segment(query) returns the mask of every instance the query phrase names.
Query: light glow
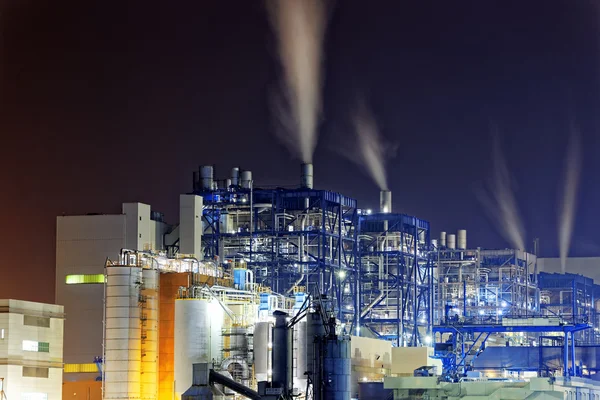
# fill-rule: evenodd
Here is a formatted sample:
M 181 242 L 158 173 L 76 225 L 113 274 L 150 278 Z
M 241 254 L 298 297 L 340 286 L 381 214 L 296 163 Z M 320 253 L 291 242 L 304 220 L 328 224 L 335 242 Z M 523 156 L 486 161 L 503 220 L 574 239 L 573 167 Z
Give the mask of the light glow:
M 105 284 L 105 278 L 104 274 L 80 274 L 78 275 L 66 275 L 65 280 L 66 284 Z
M 430 343 L 431 345 L 432 340 L 431 335 L 430 337 L 429 335 L 425 337 L 425 343 L 429 345 Z

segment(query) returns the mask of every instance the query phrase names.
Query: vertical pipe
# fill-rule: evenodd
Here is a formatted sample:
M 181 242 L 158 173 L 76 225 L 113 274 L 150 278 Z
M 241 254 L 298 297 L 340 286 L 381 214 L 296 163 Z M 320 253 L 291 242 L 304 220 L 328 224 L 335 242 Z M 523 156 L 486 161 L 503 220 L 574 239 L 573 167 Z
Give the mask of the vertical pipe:
M 568 348 L 569 350 L 568 341 L 568 332 L 566 331 L 564 332 L 563 355 L 563 376 L 567 379 L 569 378 L 568 365 L 568 352 L 569 354 Z
M 466 280 L 463 280 L 463 317 L 466 318 L 467 316 L 467 293 L 466 286 L 467 288 L 466 281 Z
M 574 376 L 576 376 L 576 356 L 575 349 L 576 351 L 575 344 L 575 332 L 571 332 L 571 351 L 570 356 L 571 354 L 572 374 Z
M 413 303 L 413 327 L 414 325 L 412 341 L 414 347 L 417 345 L 418 329 L 418 311 L 417 290 L 419 273 L 418 272 L 419 267 L 418 262 L 418 227 L 416 221 L 415 222 L 414 250 L 414 264 L 413 268 L 414 272 L 414 280 Z

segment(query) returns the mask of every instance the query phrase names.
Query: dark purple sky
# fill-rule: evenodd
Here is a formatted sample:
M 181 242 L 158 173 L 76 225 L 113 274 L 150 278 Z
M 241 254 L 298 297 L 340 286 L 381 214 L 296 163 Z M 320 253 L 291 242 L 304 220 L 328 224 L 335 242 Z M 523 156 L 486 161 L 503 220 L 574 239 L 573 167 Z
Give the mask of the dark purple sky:
M 190 172 L 200 164 L 216 164 L 222 176 L 233 166 L 252 169 L 257 182 L 291 184 L 298 182 L 299 163 L 273 138 L 267 94 L 278 78 L 278 64 L 274 54 L 274 42 L 261 1 L 124 2 L 3 0 L 1 13 L 2 45 L 2 75 L 0 121 L 3 185 L 0 214 L 3 223 L 1 296 L 53 301 L 55 216 L 63 213 L 118 212 L 123 201 L 143 201 L 166 213 L 168 220 L 177 221 L 178 194 L 190 190 Z M 490 125 L 497 125 L 518 187 L 518 197 L 529 241 L 540 236 L 542 254 L 557 256 L 557 199 L 569 123 L 572 119 L 581 129 L 585 151 L 573 255 L 600 255 L 599 214 L 600 188 L 595 179 L 600 168 L 597 111 L 600 105 L 598 11 L 589 0 L 487 1 L 423 1 L 419 2 L 338 0 L 327 31 L 325 63 L 324 120 L 315 159 L 315 184 L 357 198 L 362 206 L 378 206 L 378 189 L 361 170 L 331 150 L 349 138 L 346 128 L 353 97 L 357 91 L 366 93 L 385 137 L 399 144 L 397 157 L 388 165 L 395 210 L 431 220 L 433 231 L 467 229 L 471 246 L 502 247 L 507 245 L 489 221 L 475 195 L 475 188 L 490 177 Z

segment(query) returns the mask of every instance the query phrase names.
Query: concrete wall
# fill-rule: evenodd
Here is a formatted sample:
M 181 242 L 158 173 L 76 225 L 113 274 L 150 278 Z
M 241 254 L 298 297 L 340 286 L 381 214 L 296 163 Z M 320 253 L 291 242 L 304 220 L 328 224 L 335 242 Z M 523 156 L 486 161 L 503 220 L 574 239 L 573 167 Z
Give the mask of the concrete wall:
M 22 399 L 24 393 L 34 393 L 47 396 L 47 400 L 62 400 L 62 378 L 63 330 L 64 326 L 63 313 L 63 307 L 23 301 L 9 300 L 0 300 L 0 377 L 4 378 L 4 389 L 7 399 Z M 49 318 L 49 326 L 24 325 L 24 316 Z M 49 344 L 48 351 L 30 351 L 24 350 L 24 341 L 29 341 L 36 344 L 41 342 Z M 47 377 L 36 377 L 24 376 L 24 368 L 37 368 L 41 371 L 47 371 Z

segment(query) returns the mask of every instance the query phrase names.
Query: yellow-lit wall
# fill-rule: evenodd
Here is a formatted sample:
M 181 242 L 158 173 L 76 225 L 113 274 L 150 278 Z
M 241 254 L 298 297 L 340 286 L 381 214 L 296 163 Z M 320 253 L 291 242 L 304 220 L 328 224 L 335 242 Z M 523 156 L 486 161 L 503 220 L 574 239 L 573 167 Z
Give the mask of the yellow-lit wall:
M 62 399 L 65 400 L 102 400 L 102 391 L 101 382 L 92 380 L 88 381 L 63 382 Z
M 160 277 L 160 296 L 159 319 L 159 371 L 158 375 L 159 385 L 159 400 L 173 400 L 174 392 L 174 329 L 175 301 L 179 288 L 183 286 L 186 287 L 190 286 L 191 277 L 191 273 L 162 273 Z

